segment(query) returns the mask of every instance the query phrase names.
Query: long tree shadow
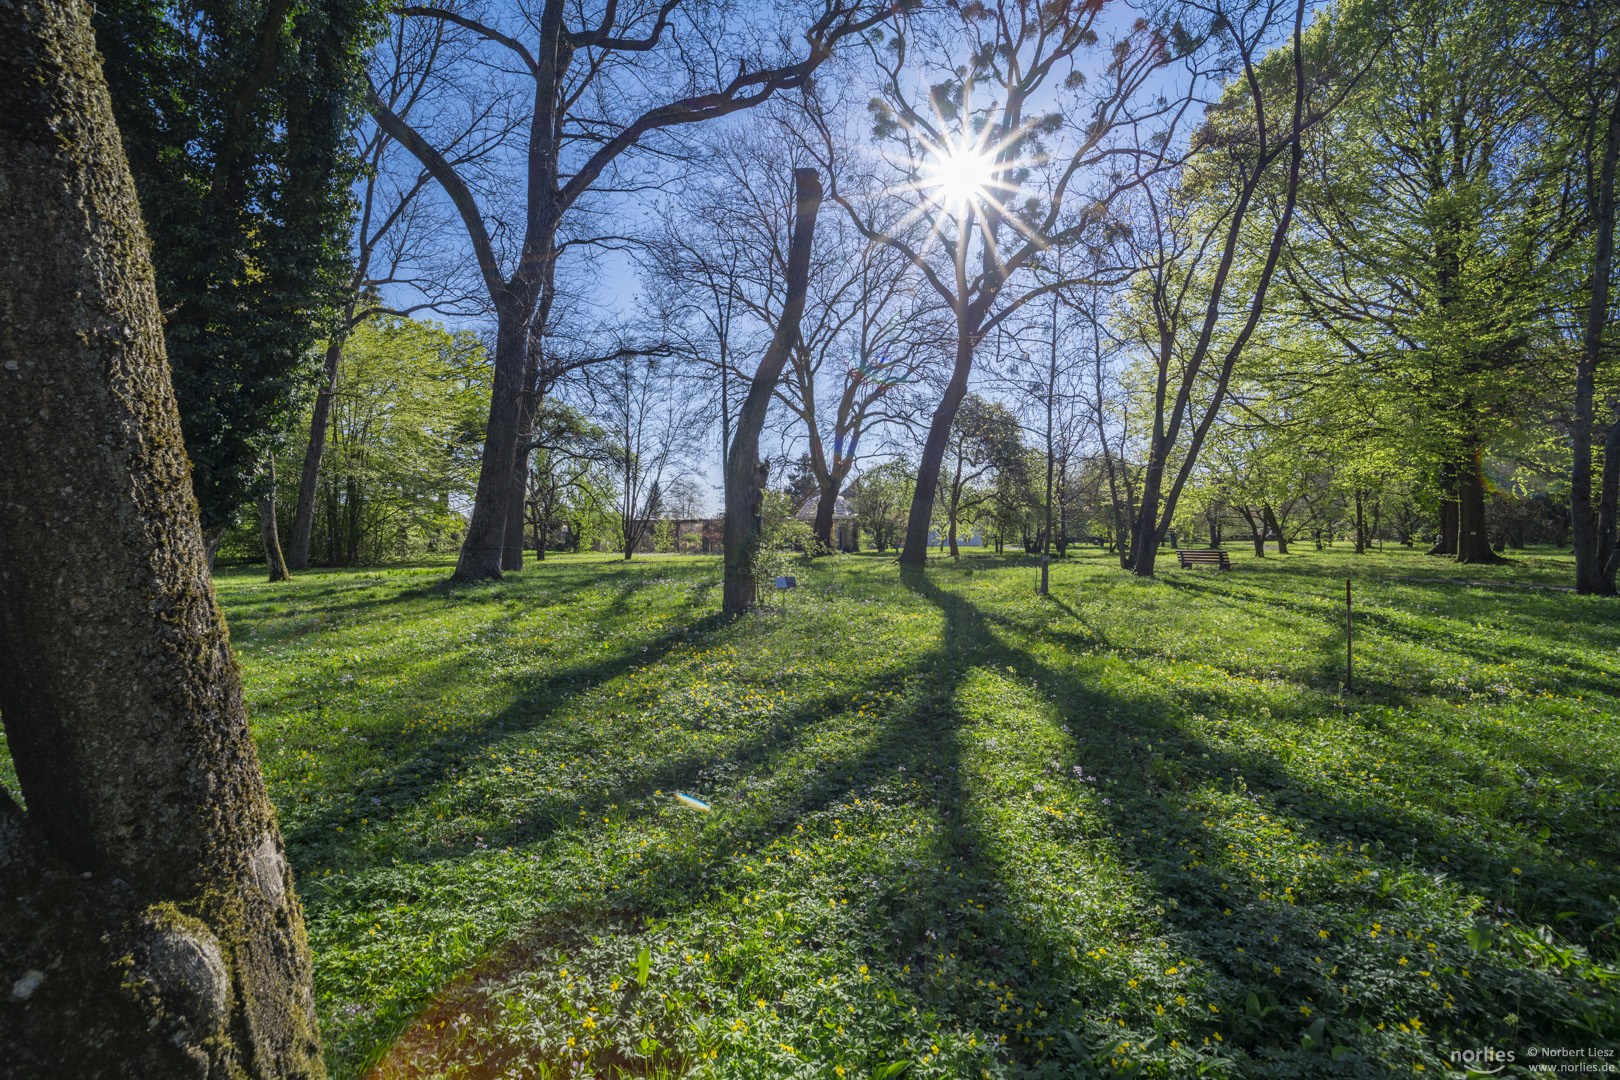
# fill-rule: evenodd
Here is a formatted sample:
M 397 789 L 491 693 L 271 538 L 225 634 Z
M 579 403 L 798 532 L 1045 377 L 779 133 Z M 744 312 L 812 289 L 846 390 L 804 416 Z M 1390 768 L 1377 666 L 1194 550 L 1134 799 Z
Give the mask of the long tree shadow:
M 1556 1040 L 1550 1025 L 1576 1016 L 1578 1005 L 1554 976 L 1468 953 L 1453 933 L 1445 945 L 1476 970 L 1471 983 L 1447 976 L 1452 1001 L 1426 994 L 1388 992 L 1381 1002 L 1362 1001 L 1348 990 L 1382 965 L 1356 942 L 1336 940 L 1319 919 L 1342 923 L 1345 906 L 1384 912 L 1387 923 L 1410 922 L 1402 907 L 1434 892 L 1435 875 L 1455 873 L 1488 896 L 1515 880 L 1514 868 L 1499 850 L 1478 848 L 1432 820 L 1375 799 L 1346 804 L 1337 791 L 1291 772 L 1263 755 L 1191 735 L 1143 704 L 1108 700 L 1048 667 L 1026 650 L 1003 642 L 994 661 L 1037 687 L 1062 687 L 1070 704 L 1062 712 L 1089 732 L 1087 760 L 1096 761 L 1097 743 L 1114 745 L 1113 761 L 1124 768 L 1107 805 L 1125 857 L 1139 878 L 1149 883 L 1167 932 L 1209 977 L 1208 987 L 1249 1022 L 1238 1026 L 1242 1045 L 1275 1058 L 1299 1055 L 1302 1011 L 1336 1007 L 1338 1021 L 1353 1027 L 1366 1014 L 1380 1012 L 1392 1017 L 1404 1007 L 1432 1014 L 1448 1003 L 1483 1034 L 1506 1040 L 1529 1034 Z M 1356 850 L 1344 865 L 1365 864 L 1354 883 L 1334 882 L 1324 903 L 1300 905 L 1289 890 L 1263 889 L 1239 903 L 1232 889 L 1247 876 L 1228 843 L 1189 802 L 1197 785 L 1238 776 L 1256 805 L 1292 822 L 1297 844 L 1337 852 Z M 946 613 L 947 634 L 966 641 L 984 641 L 991 620 L 963 598 L 936 588 L 923 574 L 912 574 L 906 584 Z M 1477 992 L 1489 971 L 1507 999 L 1508 987 L 1527 976 L 1539 985 L 1518 1016 L 1528 1032 L 1507 1030 Z M 1138 745 L 1121 759 L 1117 750 L 1145 733 L 1159 740 L 1143 768 L 1137 767 Z M 1589 933 L 1604 921 L 1604 905 L 1597 903 L 1577 917 Z M 1244 1014 L 1242 989 L 1264 987 L 1257 1016 Z M 1594 901 L 1613 880 L 1591 873 L 1588 891 Z M 1548 884 L 1569 872 L 1550 864 L 1536 867 Z M 1446 849 L 1472 856 L 1458 863 L 1437 861 Z M 1528 847 L 1517 854 L 1520 862 L 1543 861 Z M 1383 966 L 1396 971 L 1409 961 L 1391 955 Z M 1536 1008 L 1542 1029 L 1524 1013 Z M 1575 892 L 1560 880 L 1558 894 Z M 1218 910 L 1222 926 L 1210 929 Z
M 1220 598 L 1224 603 L 1237 604 L 1261 614 L 1273 609 L 1291 611 L 1309 622 L 1324 622 L 1334 628 L 1324 639 L 1322 649 L 1333 656 L 1321 670 L 1326 675 L 1341 670 L 1343 638 L 1343 609 L 1335 600 L 1320 606 L 1304 603 L 1277 590 L 1252 585 L 1241 592 L 1210 583 L 1190 581 L 1180 577 L 1165 580 L 1175 588 Z M 1613 693 L 1617 672 L 1591 664 L 1569 664 L 1570 656 L 1546 649 L 1524 639 L 1513 643 L 1512 649 L 1525 653 L 1535 662 L 1566 669 L 1560 680 L 1588 694 L 1605 695 Z M 1436 647 L 1434 629 L 1412 625 L 1412 620 L 1360 607 L 1354 613 L 1355 626 L 1371 629 L 1408 644 Z M 1503 659 L 1500 647 L 1487 648 L 1466 637 L 1454 634 L 1445 644 L 1446 651 L 1465 656 L 1482 665 L 1495 665 Z M 1396 698 L 1404 697 L 1407 689 L 1387 683 L 1379 689 Z
M 714 801 L 749 798 L 765 802 L 741 824 L 716 817 L 695 844 L 649 853 L 616 881 L 615 904 L 669 918 L 758 883 L 748 857 L 792 839 L 802 825 L 876 792 L 909 798 L 931 825 L 913 843 L 894 843 L 871 865 L 821 884 L 827 895 L 847 895 L 876 951 L 868 961 L 918 1005 L 962 1028 L 995 1033 L 1003 1056 L 1033 1075 L 1072 1076 L 1108 1066 L 1117 1041 L 1145 1045 L 1162 1022 L 1140 986 L 1143 972 L 1101 958 L 1116 942 L 1106 934 L 1086 940 L 1064 921 L 1031 923 L 1011 916 L 1032 904 L 1010 866 L 994 772 L 964 740 L 963 692 L 970 677 L 1002 679 L 1071 728 L 1061 766 L 1049 781 L 1085 801 L 1085 824 L 1051 821 L 1030 837 L 1057 850 L 1102 852 L 1122 865 L 1129 921 L 1112 929 L 1128 941 L 1160 938 L 1181 982 L 1162 979 L 1161 1008 L 1181 994 L 1219 1010 L 1202 1023 L 1251 1056 L 1310 1074 L 1354 1073 L 1380 1045 L 1376 1026 L 1447 1014 L 1444 994 L 1456 997 L 1452 1020 L 1509 1045 L 1516 1036 L 1483 1010 L 1489 999 L 1454 973 L 1466 963 L 1476 984 L 1517 986 L 1524 1026 L 1549 1042 L 1565 998 L 1555 976 L 1502 957 L 1468 953 L 1429 905 L 1444 895 L 1433 875 L 1453 872 L 1488 895 L 1511 875 L 1503 851 L 1482 850 L 1456 865 L 1437 862 L 1442 851 L 1468 853 L 1470 840 L 1402 806 L 1359 799 L 1254 749 L 1190 730 L 1159 701 L 1105 693 L 1076 673 L 1052 668 L 1006 631 L 1020 625 L 907 569 L 901 584 L 940 611 L 944 621 L 937 649 L 857 684 L 856 690 L 919 684 L 904 706 L 876 717 L 858 749 L 836 756 L 818 755 L 808 736 L 846 706 L 847 689 L 817 696 L 723 744 L 646 764 L 620 777 L 590 804 L 629 803 L 631 822 L 657 811 L 644 797 L 648 788 L 686 783 L 718 759 L 736 767 L 715 782 Z M 1302 851 L 1300 880 L 1256 882 L 1239 830 L 1266 816 L 1288 826 L 1286 843 Z M 814 1012 L 809 989 L 773 982 L 767 967 L 730 992 Z M 1332 1060 L 1301 1047 L 1312 1021 L 1307 1009 L 1326 1016 L 1361 1048 Z M 537 824 L 502 835 L 500 842 L 541 847 L 557 837 L 581 803 L 562 799 Z M 1444 993 L 1420 992 L 1400 959 L 1438 941 L 1451 971 L 1435 973 Z M 819 896 L 803 898 L 793 914 L 813 950 L 840 946 Z M 1398 938 L 1370 947 L 1345 931 L 1375 923 L 1399 933 L 1423 933 L 1414 949 Z M 793 756 L 812 762 L 795 783 L 761 788 Z M 1311 851 L 1323 852 L 1352 879 L 1331 881 L 1306 864 Z M 1073 775 L 1080 762 L 1105 778 L 1101 793 Z M 1225 793 L 1228 820 L 1211 820 L 1210 792 Z M 377 1039 L 390 1038 L 404 1021 L 398 1017 L 373 1029 Z M 1527 848 L 1514 865 L 1543 872 Z M 1085 872 L 1114 872 L 1102 861 Z
M 581 693 L 662 658 L 682 642 L 724 624 L 718 612 L 698 616 L 688 611 L 665 631 L 648 638 L 644 654 L 621 649 L 589 664 L 563 666 L 528 680 L 522 695 L 507 708 L 466 729 L 439 733 L 423 725 L 415 737 L 403 732 L 388 733 L 386 748 L 396 764 L 374 772 L 349 791 L 349 805 L 371 807 L 367 815 L 383 830 L 424 796 L 454 780 L 462 770 L 455 763 L 543 725 L 562 707 Z M 295 863 L 308 864 L 343 853 L 352 860 L 353 850 L 332 841 L 326 822 L 311 820 L 294 826 L 284 834 Z M 466 675 L 461 660 L 448 660 L 437 678 L 447 686 Z M 427 674 L 420 681 L 431 684 L 435 677 Z

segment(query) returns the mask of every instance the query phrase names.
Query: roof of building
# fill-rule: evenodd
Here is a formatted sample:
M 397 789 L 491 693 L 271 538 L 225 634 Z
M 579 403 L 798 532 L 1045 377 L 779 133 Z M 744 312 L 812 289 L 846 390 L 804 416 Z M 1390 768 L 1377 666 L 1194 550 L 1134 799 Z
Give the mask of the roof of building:
M 839 496 L 834 500 L 833 515 L 833 520 L 848 519 L 857 516 L 852 506 L 846 498 Z M 819 508 L 820 496 L 807 499 L 796 515 L 799 520 L 813 521 Z

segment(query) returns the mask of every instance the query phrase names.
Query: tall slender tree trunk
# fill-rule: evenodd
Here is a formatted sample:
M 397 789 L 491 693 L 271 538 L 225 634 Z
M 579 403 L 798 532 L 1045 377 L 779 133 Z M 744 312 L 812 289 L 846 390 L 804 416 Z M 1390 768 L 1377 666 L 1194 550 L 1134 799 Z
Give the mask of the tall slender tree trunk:
M 1596 551 L 1597 561 L 1600 568 L 1597 593 L 1615 596 L 1617 572 L 1620 568 L 1620 514 L 1620 401 L 1614 402 L 1615 412 L 1605 443 L 1605 458 L 1601 478 Z
M 757 589 L 754 573 L 754 558 L 760 530 L 761 472 L 757 458 L 759 438 L 773 391 L 798 335 L 807 293 L 812 236 L 823 195 L 821 182 L 814 169 L 801 168 L 794 171 L 795 217 L 789 250 L 785 300 L 775 334 L 750 384 L 749 392 L 738 415 L 726 468 L 725 490 L 723 611 L 732 614 L 744 612 L 755 602 Z
M 1356 486 L 1353 493 L 1355 512 L 1355 539 L 1354 554 L 1365 554 L 1366 546 L 1366 535 L 1363 499 L 1363 488 Z
M 1593 507 L 1591 491 L 1596 372 L 1603 353 L 1603 337 L 1608 318 L 1615 229 L 1615 175 L 1620 153 L 1620 94 L 1616 96 L 1607 124 L 1593 223 L 1595 251 L 1582 353 L 1577 365 L 1575 412 L 1571 427 L 1573 458 L 1571 478 L 1571 512 L 1578 593 L 1615 595 L 1615 491 L 1610 479 L 1615 466 L 1614 449 L 1620 437 L 1620 412 L 1609 432 L 1598 506 Z M 1606 509 L 1609 524 L 1605 533 L 1602 523 Z
M 954 419 L 967 392 L 976 337 L 964 327 L 959 327 L 953 374 L 932 417 L 923 447 L 899 562 L 904 565 L 925 565 L 928 557 L 928 539 L 940 472 Z
M 259 504 L 262 545 L 265 553 L 269 581 L 273 583 L 292 579 L 280 546 L 276 515 L 276 480 L 273 456 L 266 455 L 266 466 L 268 490 L 261 498 Z
M 8 995 L 0 1007 L 0 1072 L 17 1077 L 323 1077 L 303 919 L 250 734 L 224 620 L 215 604 L 167 361 L 146 240 L 83 0 L 7 0 L 0 48 L 0 357 L 0 637 L 0 714 L 25 809 L 0 787 L 0 963 Z
M 346 329 L 334 335 L 325 352 L 322 381 L 314 404 L 291 536 L 286 559 L 292 569 L 303 570 L 308 568 L 310 547 L 320 468 L 323 456 L 332 402 L 336 392 L 347 333 Z M 354 304 L 350 302 L 341 326 L 348 327 L 353 316 Z

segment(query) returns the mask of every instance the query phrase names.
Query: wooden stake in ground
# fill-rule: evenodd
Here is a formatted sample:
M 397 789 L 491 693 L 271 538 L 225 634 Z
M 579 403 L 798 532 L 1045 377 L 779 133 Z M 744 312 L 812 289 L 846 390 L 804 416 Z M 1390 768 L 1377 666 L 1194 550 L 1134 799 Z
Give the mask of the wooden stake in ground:
M 754 574 L 754 556 L 760 533 L 759 509 L 764 473 L 757 460 L 759 437 L 775 385 L 799 333 L 807 292 L 812 235 L 824 192 L 814 169 L 803 168 L 794 170 L 796 212 L 788 259 L 785 301 L 776 332 L 750 384 L 749 393 L 739 413 L 726 467 L 723 610 L 733 614 L 746 611 L 756 600 L 757 586 Z
M 237 668 L 214 596 L 170 376 L 148 247 L 84 0 L 0 0 L 0 266 L 0 710 L 23 804 L 0 786 L 0 1069 L 6 1077 L 313 1078 L 324 1077 L 303 919 L 246 720 Z

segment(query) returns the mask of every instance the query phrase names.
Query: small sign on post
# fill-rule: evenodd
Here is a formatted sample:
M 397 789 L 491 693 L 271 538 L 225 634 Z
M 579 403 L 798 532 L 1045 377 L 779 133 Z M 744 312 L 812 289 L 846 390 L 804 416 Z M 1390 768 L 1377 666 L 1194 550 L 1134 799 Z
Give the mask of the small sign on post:
M 797 587 L 796 577 L 790 575 L 788 576 L 777 576 L 775 579 L 775 586 L 782 595 L 784 606 L 785 606 L 786 591 Z

